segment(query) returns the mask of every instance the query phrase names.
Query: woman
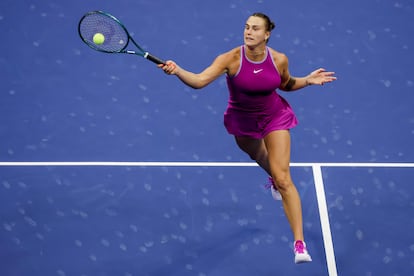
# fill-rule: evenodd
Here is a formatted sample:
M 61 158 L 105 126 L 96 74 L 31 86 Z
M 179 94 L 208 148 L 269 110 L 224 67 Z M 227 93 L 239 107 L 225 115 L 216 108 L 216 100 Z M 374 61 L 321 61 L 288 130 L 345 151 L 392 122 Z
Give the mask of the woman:
M 275 25 L 264 13 L 255 13 L 246 20 L 244 32 L 244 44 L 216 57 L 212 64 L 203 71 L 197 74 L 187 71 L 171 60 L 160 66 L 166 74 L 175 75 L 185 84 L 196 89 L 202 88 L 214 81 L 223 74 L 227 74 L 227 83 L 230 95 L 227 109 L 224 116 L 224 123 L 229 134 L 234 135 L 237 145 L 253 159 L 269 174 L 272 185 L 272 194 L 280 193 L 285 213 L 293 233 L 294 243 L 295 263 L 311 262 L 311 257 L 307 250 L 304 240 L 301 201 L 299 195 L 290 175 L 290 129 L 297 125 L 297 120 L 290 106 L 275 90 L 279 89 L 285 91 L 294 91 L 310 85 L 319 85 L 336 80 L 333 72 L 327 72 L 323 69 L 318 69 L 304 77 L 294 77 L 290 75 L 288 68 L 288 59 L 284 54 L 266 46 Z

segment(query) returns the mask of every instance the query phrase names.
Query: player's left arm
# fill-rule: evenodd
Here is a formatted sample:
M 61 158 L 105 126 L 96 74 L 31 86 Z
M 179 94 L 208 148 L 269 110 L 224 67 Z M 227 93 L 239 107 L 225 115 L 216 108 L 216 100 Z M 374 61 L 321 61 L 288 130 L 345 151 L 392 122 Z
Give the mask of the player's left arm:
M 279 88 L 284 91 L 294 91 L 305 87 L 311 85 L 323 85 L 324 83 L 328 83 L 338 79 L 334 76 L 335 72 L 329 72 L 322 68 L 317 69 L 308 75 L 304 77 L 295 77 L 290 75 L 288 65 L 288 58 L 283 54 L 278 53 L 276 58 L 278 66 L 281 76 L 281 84 Z

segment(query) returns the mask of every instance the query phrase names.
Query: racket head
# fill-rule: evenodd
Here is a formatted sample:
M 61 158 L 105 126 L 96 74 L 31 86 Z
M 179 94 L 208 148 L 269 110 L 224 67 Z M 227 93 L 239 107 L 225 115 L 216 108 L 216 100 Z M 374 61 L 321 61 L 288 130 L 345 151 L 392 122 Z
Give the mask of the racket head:
M 78 26 L 78 32 L 83 42 L 93 49 L 99 51 L 109 53 L 119 53 L 126 52 L 126 48 L 130 40 L 130 36 L 126 28 L 118 19 L 111 15 L 105 12 L 101 11 L 93 11 L 85 14 L 80 20 Z M 93 40 L 94 35 L 98 33 L 104 34 L 104 42 L 101 44 L 96 44 Z

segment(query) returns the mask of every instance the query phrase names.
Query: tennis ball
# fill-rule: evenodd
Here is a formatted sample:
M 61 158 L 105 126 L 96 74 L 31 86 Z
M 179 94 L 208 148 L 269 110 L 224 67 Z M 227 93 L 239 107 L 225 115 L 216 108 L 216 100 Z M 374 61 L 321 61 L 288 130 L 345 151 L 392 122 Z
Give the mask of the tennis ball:
M 96 33 L 93 37 L 93 42 L 98 45 L 99 45 L 103 44 L 105 40 L 105 36 L 101 33 Z

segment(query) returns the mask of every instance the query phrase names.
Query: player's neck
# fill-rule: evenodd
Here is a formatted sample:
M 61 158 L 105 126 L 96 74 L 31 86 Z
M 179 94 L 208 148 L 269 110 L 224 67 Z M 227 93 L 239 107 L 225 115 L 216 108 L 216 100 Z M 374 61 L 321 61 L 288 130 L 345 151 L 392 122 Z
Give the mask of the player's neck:
M 254 47 L 250 47 L 246 46 L 245 49 L 246 55 L 250 60 L 255 61 L 259 61 L 263 60 L 266 54 L 266 45 L 259 45 L 261 46 Z

